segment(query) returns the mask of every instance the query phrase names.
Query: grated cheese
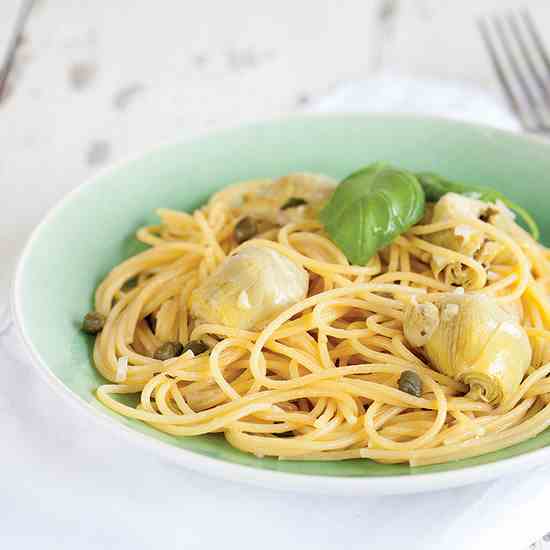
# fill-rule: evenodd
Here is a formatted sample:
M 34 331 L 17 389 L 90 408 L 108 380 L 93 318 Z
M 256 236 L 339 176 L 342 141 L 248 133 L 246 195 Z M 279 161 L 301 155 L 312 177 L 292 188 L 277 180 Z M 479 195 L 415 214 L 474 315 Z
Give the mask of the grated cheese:
M 120 383 L 126 381 L 128 372 L 128 360 L 129 360 L 128 356 L 124 356 L 119 358 L 117 362 L 117 366 L 115 376 L 115 382 Z

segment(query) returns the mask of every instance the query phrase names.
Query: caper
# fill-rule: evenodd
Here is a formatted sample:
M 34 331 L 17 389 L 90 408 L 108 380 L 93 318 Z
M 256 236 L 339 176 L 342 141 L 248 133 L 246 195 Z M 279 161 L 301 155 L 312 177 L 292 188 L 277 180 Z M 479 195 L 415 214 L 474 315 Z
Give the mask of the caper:
M 422 397 L 422 382 L 419 376 L 415 371 L 407 370 L 403 371 L 398 381 L 398 386 L 400 390 L 416 397 Z
M 199 355 L 203 353 L 209 349 L 205 343 L 200 340 L 192 340 L 187 343 L 183 348 L 182 354 L 189 350 L 191 350 L 195 356 Z
M 183 345 L 179 342 L 165 342 L 156 350 L 153 357 L 156 359 L 164 361 L 178 356 L 182 354 L 183 349 Z
M 306 203 L 308 202 L 304 199 L 299 197 L 291 197 L 281 206 L 281 210 L 285 210 L 289 208 L 292 208 L 300 206 L 308 204 Z
M 82 326 L 82 330 L 90 334 L 96 334 L 102 330 L 106 321 L 106 317 L 102 314 L 98 312 L 93 311 L 86 314 L 83 320 Z
M 236 241 L 240 244 L 254 237 L 258 232 L 258 227 L 256 222 L 253 218 L 249 217 L 244 217 L 237 223 L 234 229 L 234 237 Z

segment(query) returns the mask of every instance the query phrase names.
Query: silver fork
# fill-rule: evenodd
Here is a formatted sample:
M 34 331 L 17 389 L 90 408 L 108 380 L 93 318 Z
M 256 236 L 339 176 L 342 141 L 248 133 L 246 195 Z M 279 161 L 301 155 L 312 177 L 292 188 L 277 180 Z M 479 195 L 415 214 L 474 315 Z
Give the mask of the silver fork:
M 550 134 L 550 59 L 533 19 L 527 10 L 522 10 L 519 14 L 511 13 L 505 16 L 495 16 L 478 19 L 477 26 L 505 96 L 512 110 L 517 116 L 524 130 L 535 133 Z

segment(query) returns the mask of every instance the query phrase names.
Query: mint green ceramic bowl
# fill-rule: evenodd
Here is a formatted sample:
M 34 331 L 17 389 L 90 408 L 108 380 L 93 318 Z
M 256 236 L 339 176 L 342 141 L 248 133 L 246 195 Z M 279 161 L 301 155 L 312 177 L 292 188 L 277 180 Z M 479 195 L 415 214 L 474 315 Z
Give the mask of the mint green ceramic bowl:
M 211 193 L 235 181 L 299 171 L 323 172 L 339 178 L 372 161 L 385 160 L 410 169 L 434 171 L 463 181 L 493 185 L 530 210 L 540 224 L 545 241 L 550 242 L 549 190 L 550 148 L 539 141 L 479 126 L 442 120 L 404 116 L 350 115 L 299 117 L 241 128 L 190 142 L 165 146 L 102 173 L 67 196 L 35 230 L 21 257 L 15 279 L 13 300 L 15 321 L 39 371 L 59 394 L 77 403 L 92 422 L 100 422 L 174 462 L 214 475 L 273 487 L 342 494 L 414 492 L 461 485 L 528 468 L 550 459 L 550 430 L 523 444 L 478 458 L 436 466 L 413 469 L 402 465 L 382 465 L 366 460 L 335 462 L 300 462 L 259 459 L 233 449 L 218 435 L 181 439 L 157 432 L 141 423 L 112 414 L 96 401 L 93 390 L 103 381 L 91 363 L 91 340 L 80 332 L 79 323 L 84 313 L 90 309 L 95 286 L 113 266 L 140 249 L 133 238 L 136 228 L 154 219 L 153 210 L 159 206 L 191 211 L 205 201 Z M 58 413 L 63 414 L 67 403 L 60 400 Z

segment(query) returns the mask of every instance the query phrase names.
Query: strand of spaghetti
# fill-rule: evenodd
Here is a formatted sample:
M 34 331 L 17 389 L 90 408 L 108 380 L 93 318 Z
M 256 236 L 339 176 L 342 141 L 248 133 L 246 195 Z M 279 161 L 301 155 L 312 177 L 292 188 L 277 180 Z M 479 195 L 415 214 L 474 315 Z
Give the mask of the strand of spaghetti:
M 302 232 L 295 232 L 290 235 L 287 240 L 279 241 L 282 245 L 287 246 L 292 250 L 299 254 L 310 259 L 331 264 L 350 265 L 341 251 L 332 243 L 327 239 L 317 234 Z M 351 282 L 342 275 L 337 274 L 332 274 L 339 282 Z
M 550 392 L 550 379 L 545 379 L 535 384 L 525 393 L 525 397 L 527 398 L 542 395 Z
M 137 324 L 133 346 L 134 350 L 139 343 L 143 349 L 143 351 L 135 350 L 142 355 L 146 355 L 148 361 L 161 344 L 161 343 L 151 331 L 146 321 L 142 321 Z
M 354 400 L 353 396 L 347 393 L 344 386 L 341 383 L 328 380 L 316 383 L 314 387 L 319 390 L 324 390 L 332 392 L 330 397 L 335 400 L 337 409 L 344 417 L 349 424 L 353 425 L 357 423 L 359 411 L 359 407 L 356 400 Z
M 406 361 L 408 361 L 412 364 L 414 364 L 421 368 L 426 366 L 421 359 L 409 350 L 404 344 L 403 336 L 400 334 L 392 337 L 391 340 L 391 348 L 396 356 L 400 357 Z M 427 371 L 425 369 L 424 373 L 425 375 Z
M 167 299 L 172 298 L 180 290 L 184 268 L 180 267 L 179 269 L 171 270 L 165 273 L 157 274 L 148 281 L 140 288 L 138 293 L 132 302 L 124 313 L 125 320 L 124 335 L 124 340 L 127 344 L 132 342 L 136 326 L 139 320 L 147 315 L 154 310 L 155 306 L 150 304 L 158 302 L 162 303 Z
M 318 331 L 317 342 L 318 340 L 318 350 L 321 360 L 321 364 L 324 369 L 330 369 L 336 367 L 330 356 L 328 346 L 328 338 L 326 333 L 320 328 Z
M 287 459 L 303 461 L 332 461 L 349 460 L 361 458 L 360 449 L 349 449 L 351 450 L 339 451 L 325 451 L 311 452 L 307 454 L 299 455 L 293 455 L 288 457 L 284 455 L 278 456 L 279 460 L 289 460 Z
M 188 404 L 181 392 L 178 386 L 177 382 L 170 384 L 170 389 L 172 397 L 177 405 L 181 413 L 191 415 L 195 414 L 195 412 Z
M 205 217 L 203 213 L 199 210 L 196 210 L 193 216 L 197 223 L 203 234 L 207 244 L 212 250 L 217 261 L 221 261 L 225 258 L 225 254 L 218 242 L 217 238 Z M 209 256 L 205 256 L 206 259 Z
M 257 340 L 253 349 L 250 360 L 251 370 L 256 378 L 263 381 L 266 375 L 262 375 L 259 365 L 261 351 L 276 329 L 280 327 L 283 323 L 302 311 L 314 306 L 324 300 L 348 295 L 352 295 L 363 292 L 384 292 L 393 293 L 401 291 L 406 291 L 413 294 L 418 294 L 418 290 L 413 288 L 404 289 L 398 285 L 367 283 L 361 285 L 336 289 L 310 297 L 289 308 L 279 315 L 265 327 Z
M 191 334 L 190 339 L 194 340 L 198 339 L 207 334 L 212 334 L 224 337 L 231 337 L 246 338 L 253 341 L 259 336 L 260 332 L 246 331 L 242 329 L 237 329 L 223 325 L 218 325 L 206 323 L 196 326 Z M 278 340 L 308 331 L 316 327 L 312 314 L 303 314 L 300 318 L 286 322 L 280 329 L 274 332 L 273 336 L 273 340 Z
M 146 226 L 139 229 L 136 233 L 136 237 L 139 241 L 152 246 L 162 245 L 165 241 L 162 237 L 158 236 L 162 228 L 160 225 L 153 225 L 151 226 Z
M 377 276 L 372 279 L 371 282 L 376 283 L 389 283 L 399 281 L 405 281 L 418 284 L 444 292 L 449 292 L 453 290 L 453 287 L 438 280 L 421 274 L 409 272 L 395 271 L 387 271 L 389 272 Z
M 507 412 L 513 408 L 534 384 L 550 374 L 550 362 L 544 366 L 540 367 L 531 374 L 522 382 L 517 390 L 499 405 L 495 412 L 498 414 L 502 414 Z
M 281 434 L 292 430 L 298 427 L 293 424 L 285 422 L 273 423 L 257 423 L 242 421 L 234 421 L 232 424 L 232 428 L 238 431 L 250 433 L 263 434 Z
M 388 271 L 399 271 L 399 248 L 396 244 L 392 244 L 389 248 L 389 256 Z
M 314 260 L 297 252 L 293 249 L 282 244 L 262 239 L 255 239 L 245 242 L 241 247 L 253 245 L 266 247 L 274 249 L 286 256 L 298 264 L 303 266 L 313 272 L 321 274 L 328 273 L 334 274 L 335 273 L 353 275 L 365 274 L 369 275 L 374 274 L 379 272 L 377 264 L 372 267 L 367 266 L 365 267 L 335 264 Z
M 300 334 L 292 335 L 280 340 L 279 342 L 275 341 L 269 342 L 267 349 L 272 351 L 276 354 L 280 353 L 270 348 L 273 346 L 279 344 L 293 348 L 294 348 L 305 353 L 310 356 L 318 362 L 322 359 L 319 353 L 318 341 L 318 334 L 317 336 L 317 340 L 310 334 L 304 331 Z
M 158 424 L 171 424 L 185 426 L 200 423 L 206 423 L 213 418 L 232 412 L 237 409 L 241 409 L 251 404 L 259 404 L 270 407 L 277 402 L 294 400 L 304 398 L 330 397 L 337 400 L 341 399 L 356 406 L 350 396 L 343 393 L 345 386 L 339 387 L 340 393 L 335 393 L 333 386 L 301 387 L 287 391 L 265 391 L 244 396 L 237 400 L 222 404 L 215 410 L 203 410 L 192 416 L 188 415 L 163 415 L 135 409 L 112 398 L 111 394 L 122 394 L 131 393 L 128 388 L 136 389 L 132 386 L 111 384 L 100 386 L 96 391 L 97 396 L 100 401 L 121 414 L 147 422 Z
M 411 439 L 416 439 L 420 436 L 424 435 L 426 431 L 432 427 L 432 423 L 427 421 L 413 421 L 408 423 L 402 423 L 384 427 L 379 431 L 379 435 L 395 442 L 405 442 Z M 371 443 L 371 449 L 375 445 Z
M 369 437 L 369 441 L 379 447 L 387 449 L 401 450 L 406 449 L 416 449 L 430 443 L 440 431 L 443 426 L 446 419 L 447 411 L 447 402 L 445 397 L 438 385 L 430 377 L 420 373 L 423 384 L 424 384 L 433 391 L 437 402 L 437 415 L 431 427 L 420 436 L 409 441 L 403 442 L 396 442 L 379 435 L 374 425 L 374 416 L 379 411 L 380 404 L 376 402 L 369 407 L 365 415 L 365 428 Z
M 178 341 L 183 344 L 186 344 L 189 340 L 188 307 L 188 303 L 192 290 L 196 287 L 197 283 L 196 277 L 192 276 L 185 284 L 181 290 L 179 297 L 179 316 L 178 337 Z
M 272 341 L 266 343 L 266 349 L 276 352 L 296 361 L 299 365 L 303 365 L 309 371 L 313 373 L 320 373 L 323 369 L 319 363 L 319 360 L 317 356 L 312 356 L 290 346 L 287 346 L 278 342 Z M 265 367 L 262 370 L 262 378 L 268 380 L 265 374 Z M 265 387 L 270 387 L 263 379 L 261 383 L 267 386 Z M 302 381 L 303 377 L 301 377 Z
M 494 283 L 490 284 L 486 286 L 482 289 L 476 290 L 471 291 L 472 294 L 492 294 L 496 295 L 507 287 L 511 286 L 518 281 L 518 276 L 516 273 L 512 273 Z
M 208 206 L 215 205 L 218 201 L 227 204 L 241 203 L 243 194 L 248 192 L 249 193 L 258 190 L 274 181 L 270 178 L 258 178 L 236 183 L 226 187 L 211 196 L 208 202 Z
M 178 227 L 182 229 L 188 230 L 194 226 L 195 222 L 193 216 L 186 212 L 163 208 L 158 208 L 154 211 L 159 217 L 163 225 L 168 226 L 173 229 Z
M 330 420 L 332 419 L 336 411 L 336 404 L 334 400 L 325 398 L 324 401 L 326 404 L 326 406 L 321 414 L 314 423 L 314 427 L 321 428 L 327 425 Z
M 471 437 L 478 437 L 487 433 L 500 431 L 519 422 L 525 415 L 534 402 L 534 399 L 526 399 L 520 405 L 503 415 L 482 417 L 473 421 L 473 425 L 482 428 L 483 433 L 479 433 L 477 428 L 473 427 L 460 430 L 451 428 L 443 439 L 445 445 L 453 444 L 462 442 Z
M 242 407 L 224 415 L 217 416 L 207 422 L 193 426 L 185 426 L 145 421 L 149 424 L 159 430 L 172 435 L 183 436 L 192 436 L 215 432 L 230 426 L 235 421 L 253 414 L 256 412 L 269 409 L 270 405 L 263 403 L 254 403 Z
M 103 330 L 96 339 L 93 353 L 94 363 L 102 375 L 110 381 L 115 381 L 116 377 L 117 364 L 116 347 L 116 328 L 118 317 L 127 305 L 137 294 L 140 290 L 136 288 L 130 292 L 115 305 L 108 315 Z
M 544 325 L 541 314 L 537 306 L 536 300 L 535 300 L 526 293 L 522 298 L 524 314 L 534 328 L 544 329 Z M 542 355 L 544 344 L 544 339 L 538 338 L 531 338 L 532 355 L 531 366 L 535 368 L 541 365 L 542 361 Z
M 523 434 L 520 428 L 505 437 L 502 431 L 492 436 L 486 436 L 443 447 L 412 451 L 400 451 L 380 449 L 360 449 L 360 457 L 376 460 L 403 462 L 409 462 L 411 466 L 420 466 L 445 462 L 452 460 L 459 460 L 505 448 L 530 438 L 544 429 L 544 423 L 548 424 L 548 419 L 537 417 L 540 423 L 535 423 L 531 430 L 526 430 Z M 550 411 L 547 406 L 546 416 L 550 418 Z
M 173 382 L 169 381 L 159 385 L 156 390 L 155 397 L 155 402 L 158 409 L 160 413 L 165 414 L 180 414 L 181 410 L 177 407 L 175 403 L 172 399 L 172 392 L 170 391 L 173 384 Z
M 394 243 L 400 247 L 406 249 L 410 254 L 415 259 L 425 264 L 430 264 L 430 255 L 426 252 L 415 247 L 406 236 L 400 235 L 395 238 Z
M 178 305 L 175 296 L 163 302 L 159 308 L 156 317 L 156 328 L 155 332 L 159 339 L 164 342 L 171 341 L 175 341 L 177 338 L 176 330 L 178 311 Z M 133 336 L 131 338 L 133 341 Z
M 184 242 L 170 243 L 164 244 L 138 254 L 115 267 L 98 287 L 95 296 L 96 310 L 106 316 L 110 310 L 114 296 L 120 289 L 126 281 L 130 280 L 140 272 L 152 267 L 168 263 L 176 259 L 186 252 L 196 255 L 202 256 L 204 253 L 204 248 L 200 245 Z
M 401 329 L 402 325 L 399 320 L 393 319 L 388 320 L 383 315 L 370 315 L 366 320 L 366 326 L 372 333 L 391 338 L 402 333 Z
M 543 410 L 521 424 L 500 432 L 476 439 L 469 440 L 465 442 L 436 449 L 414 451 L 411 455 L 409 461 L 412 467 L 463 459 L 481 455 L 508 447 L 534 437 L 547 428 L 550 422 L 550 405 L 547 405 Z
M 254 454 L 269 455 L 277 456 L 283 454 L 290 457 L 294 454 L 302 454 L 308 451 L 319 450 L 343 449 L 360 441 L 364 438 L 364 434 L 359 431 L 340 437 L 331 441 L 312 441 L 302 439 L 298 441 L 294 441 L 295 438 L 265 438 L 251 435 L 236 431 L 228 428 L 225 435 L 230 444 L 243 451 L 250 452 Z
M 531 280 L 525 291 L 525 296 L 531 299 L 538 309 L 542 317 L 543 323 L 546 328 L 550 328 L 550 307 L 548 303 L 548 299 L 544 295 L 541 288 L 536 284 Z
M 240 347 L 249 351 L 252 349 L 252 344 L 246 340 L 234 338 L 227 338 L 227 339 L 220 341 L 211 351 L 209 358 L 210 371 L 213 378 L 220 388 L 227 396 L 230 399 L 235 400 L 241 398 L 240 394 L 225 380 L 219 362 L 220 354 L 226 349 L 230 347 Z
M 326 437 L 333 433 L 345 420 L 343 416 L 339 413 L 330 420 L 331 421 L 326 422 L 324 426 L 316 428 L 303 435 L 304 439 L 315 440 L 326 440 Z
M 452 411 L 451 415 L 456 419 L 457 423 L 456 427 L 460 429 L 457 431 L 467 431 L 471 432 L 475 436 L 481 436 L 485 434 L 485 429 L 480 422 L 477 422 L 461 411 Z M 449 438 L 445 438 L 444 443 L 448 444 L 452 442 Z
M 400 257 L 400 270 L 406 272 L 411 272 L 411 262 L 409 253 L 407 249 L 399 247 Z M 400 282 L 404 286 L 408 286 L 408 281 L 405 279 Z

